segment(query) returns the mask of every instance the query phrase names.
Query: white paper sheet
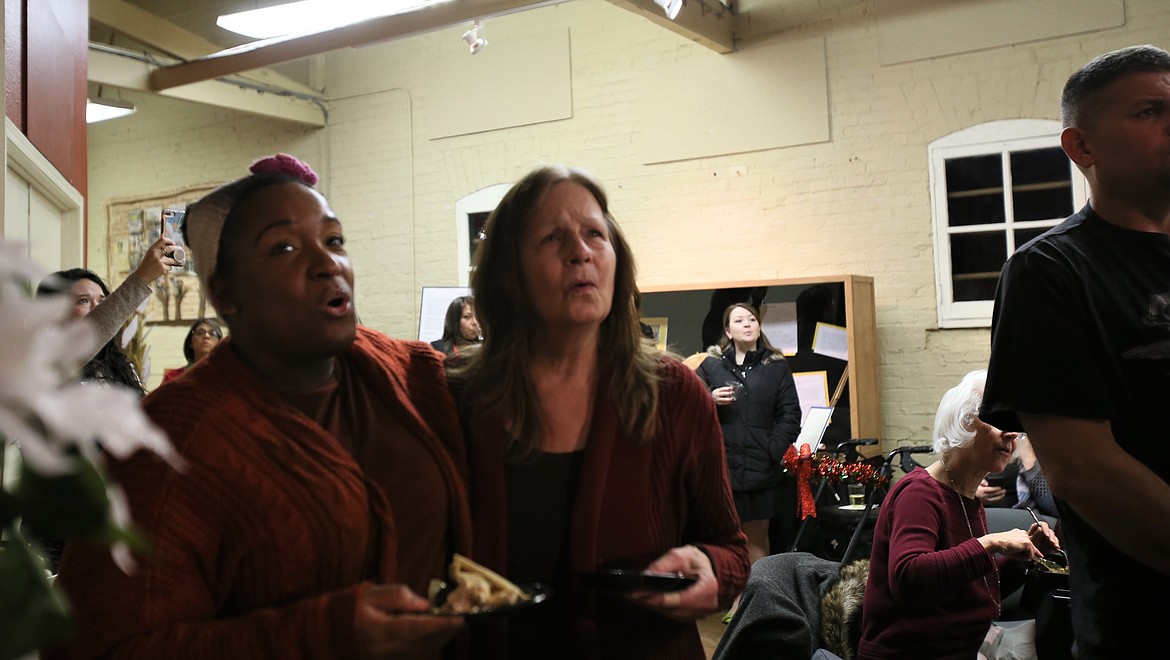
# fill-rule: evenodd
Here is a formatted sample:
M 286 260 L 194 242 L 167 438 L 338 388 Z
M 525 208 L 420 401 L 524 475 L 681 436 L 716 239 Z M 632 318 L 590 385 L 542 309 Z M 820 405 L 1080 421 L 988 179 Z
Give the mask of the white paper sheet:
M 848 361 L 848 333 L 846 328 L 822 322 L 817 322 L 812 347 L 814 353 L 842 360 Z
M 796 354 L 798 348 L 797 329 L 796 304 L 792 303 L 768 303 L 764 312 L 765 320 L 762 324 L 761 330 L 767 336 L 768 340 L 786 356 L 791 356 Z
M 801 407 L 802 414 L 801 423 L 803 427 L 809 411 L 814 406 L 828 406 L 829 399 L 827 376 L 827 371 L 815 371 L 813 372 L 798 372 L 793 374 Z
M 807 444 L 810 448 L 810 452 L 815 453 L 820 447 L 821 440 L 832 416 L 833 408 L 818 406 L 813 406 L 810 410 L 798 436 L 794 444 L 799 453 L 802 446 Z

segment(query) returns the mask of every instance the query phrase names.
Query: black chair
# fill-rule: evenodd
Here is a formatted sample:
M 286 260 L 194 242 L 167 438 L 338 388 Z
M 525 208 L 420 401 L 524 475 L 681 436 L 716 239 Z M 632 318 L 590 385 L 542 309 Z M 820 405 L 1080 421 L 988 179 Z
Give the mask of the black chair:
M 864 519 L 861 512 L 840 509 L 849 502 L 846 486 L 825 479 L 818 484 L 814 493 L 814 499 L 817 509 L 817 516 L 804 519 L 800 524 L 789 552 L 804 551 L 832 561 L 842 561 L 846 549 L 859 522 Z M 823 450 L 819 453 L 838 457 L 847 464 L 863 459 L 858 452 L 859 447 L 877 445 L 878 439 L 859 439 L 842 442 L 832 449 Z M 879 469 L 882 461 L 880 456 L 870 460 L 875 469 Z

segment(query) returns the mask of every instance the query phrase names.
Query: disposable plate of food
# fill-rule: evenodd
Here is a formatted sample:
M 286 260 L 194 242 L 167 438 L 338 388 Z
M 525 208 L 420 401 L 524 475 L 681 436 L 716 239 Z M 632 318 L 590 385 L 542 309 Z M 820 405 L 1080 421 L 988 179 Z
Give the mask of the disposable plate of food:
M 521 609 L 540 604 L 548 599 L 551 591 L 539 584 L 517 585 L 491 570 L 461 555 L 455 554 L 449 568 L 450 581 L 433 580 L 428 591 L 428 599 L 432 606 L 429 613 L 442 616 L 464 616 L 471 617 L 504 615 Z
M 447 597 L 457 588 L 443 581 L 431 599 L 432 607 L 426 614 L 438 616 L 461 616 L 472 618 L 504 616 L 545 602 L 551 595 L 551 589 L 540 583 L 516 585 L 522 594 L 516 601 L 510 602 L 459 605 L 450 602 Z
M 677 591 L 688 587 L 698 581 L 697 576 L 676 572 L 659 572 L 640 570 L 611 569 L 593 572 L 583 572 L 578 574 L 586 585 L 596 588 L 623 591 L 649 591 L 666 592 Z

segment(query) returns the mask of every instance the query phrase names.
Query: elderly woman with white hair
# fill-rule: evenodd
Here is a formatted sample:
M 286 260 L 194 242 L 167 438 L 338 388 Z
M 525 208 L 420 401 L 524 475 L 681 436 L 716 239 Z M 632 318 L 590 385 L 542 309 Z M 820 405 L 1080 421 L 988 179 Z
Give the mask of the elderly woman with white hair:
M 986 379 L 986 370 L 972 371 L 942 397 L 936 416 L 933 441 L 938 460 L 925 469 L 917 468 L 900 480 L 885 497 L 875 529 L 869 575 L 864 600 L 863 630 L 857 659 L 904 657 L 974 659 L 993 620 L 1000 614 L 1001 584 L 1006 594 L 1021 583 L 1027 561 L 1060 545 L 1046 524 L 1033 524 L 1028 531 L 1017 529 L 991 535 L 976 489 L 988 473 L 1003 470 L 1014 454 L 1019 434 L 1000 430 L 977 419 Z

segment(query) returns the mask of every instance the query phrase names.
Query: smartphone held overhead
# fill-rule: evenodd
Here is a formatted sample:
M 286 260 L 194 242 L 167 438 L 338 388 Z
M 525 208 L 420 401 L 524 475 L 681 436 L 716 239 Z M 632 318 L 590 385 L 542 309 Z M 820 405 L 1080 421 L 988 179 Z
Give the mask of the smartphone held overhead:
M 160 230 L 161 236 L 174 240 L 174 247 L 166 254 L 176 260 L 179 266 L 185 265 L 186 259 L 186 248 L 182 232 L 182 225 L 185 215 L 185 211 L 172 209 L 163 209 Z

